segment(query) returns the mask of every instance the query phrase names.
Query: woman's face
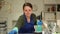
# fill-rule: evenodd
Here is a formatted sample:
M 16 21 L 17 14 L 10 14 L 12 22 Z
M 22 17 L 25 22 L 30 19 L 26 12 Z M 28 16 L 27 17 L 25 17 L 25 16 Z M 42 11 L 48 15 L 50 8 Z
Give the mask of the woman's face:
M 28 6 L 25 6 L 23 10 L 23 11 L 27 17 L 30 17 L 32 12 L 32 8 Z

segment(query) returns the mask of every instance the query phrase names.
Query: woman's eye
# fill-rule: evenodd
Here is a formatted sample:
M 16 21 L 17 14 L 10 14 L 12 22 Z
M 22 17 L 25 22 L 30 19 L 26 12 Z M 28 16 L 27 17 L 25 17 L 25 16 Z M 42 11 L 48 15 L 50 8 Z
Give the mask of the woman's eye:
M 29 11 L 31 11 L 30 9 Z
M 27 11 L 26 9 L 25 11 Z

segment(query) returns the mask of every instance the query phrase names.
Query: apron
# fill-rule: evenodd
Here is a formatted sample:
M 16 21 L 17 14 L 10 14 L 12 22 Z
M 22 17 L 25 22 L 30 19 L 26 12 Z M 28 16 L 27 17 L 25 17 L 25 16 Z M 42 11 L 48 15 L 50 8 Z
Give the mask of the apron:
M 35 31 L 34 26 L 34 22 L 32 16 L 30 18 L 30 23 L 28 23 L 25 15 L 24 16 L 24 23 L 23 27 L 20 28 L 18 32 L 19 33 L 33 33 Z

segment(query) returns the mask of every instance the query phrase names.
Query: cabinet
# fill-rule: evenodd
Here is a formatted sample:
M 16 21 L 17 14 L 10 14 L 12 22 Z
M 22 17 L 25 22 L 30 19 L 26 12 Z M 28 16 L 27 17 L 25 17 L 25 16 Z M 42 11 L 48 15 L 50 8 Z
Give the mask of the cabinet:
M 44 19 L 47 20 L 56 20 L 56 16 L 57 6 L 56 4 L 46 4 L 45 3 L 44 8 L 45 6 L 44 11 L 45 9 L 44 14 Z
M 54 18 L 57 20 L 60 19 L 60 18 L 59 18 L 60 16 L 59 15 L 60 15 L 60 4 L 46 4 L 44 6 L 45 7 L 45 11 L 44 12 L 48 12 L 48 14 L 46 14 L 47 17 L 45 17 L 45 20 L 46 18 L 51 16 L 52 17 L 53 16 L 52 13 L 54 13 L 55 16 Z M 49 16 L 50 13 L 51 15 Z M 48 16 L 47 16 L 48 15 Z

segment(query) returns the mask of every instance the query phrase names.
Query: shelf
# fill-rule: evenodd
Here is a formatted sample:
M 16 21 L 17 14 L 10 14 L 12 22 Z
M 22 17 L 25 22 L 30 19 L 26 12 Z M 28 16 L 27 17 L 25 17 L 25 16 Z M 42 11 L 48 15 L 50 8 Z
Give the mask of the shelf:
M 56 4 L 56 0 L 44 0 L 44 3 L 47 4 Z
M 57 11 L 56 8 L 56 4 L 45 4 L 45 11 L 50 12 L 56 12 Z

